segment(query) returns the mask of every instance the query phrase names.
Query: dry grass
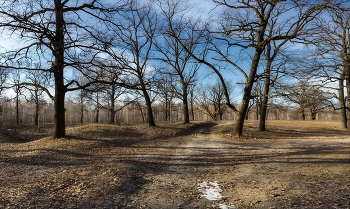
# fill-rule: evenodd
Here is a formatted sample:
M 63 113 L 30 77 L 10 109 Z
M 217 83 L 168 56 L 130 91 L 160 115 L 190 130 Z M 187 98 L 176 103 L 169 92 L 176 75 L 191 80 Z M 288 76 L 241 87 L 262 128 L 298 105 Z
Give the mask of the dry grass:
M 128 197 L 132 194 L 137 194 L 148 182 L 144 175 L 163 172 L 170 164 L 163 164 L 175 149 L 177 145 L 181 145 L 182 140 L 190 140 L 195 130 L 209 129 L 225 138 L 225 143 L 235 146 L 245 146 L 245 163 L 255 162 L 259 165 L 270 159 L 283 161 L 278 169 L 283 173 L 283 169 L 293 176 L 293 183 L 301 187 L 313 182 L 326 191 L 321 194 L 313 193 L 303 198 L 311 201 L 316 198 L 324 198 L 332 192 L 347 205 L 346 198 L 337 189 L 329 189 L 326 185 L 333 185 L 346 191 L 341 179 L 349 177 L 349 173 L 344 173 L 344 156 L 348 154 L 349 147 L 339 145 L 330 148 L 313 145 L 304 149 L 301 144 L 277 149 L 284 153 L 269 153 L 286 141 L 310 137 L 331 140 L 337 136 L 350 136 L 349 132 L 340 128 L 339 122 L 333 121 L 267 121 L 268 132 L 257 132 L 258 121 L 245 121 L 244 136 L 240 139 L 232 138 L 229 134 L 232 128 L 233 121 L 223 121 L 221 126 L 215 126 L 215 123 L 205 122 L 198 122 L 190 124 L 176 123 L 166 123 L 160 124 L 156 127 L 149 127 L 145 125 L 135 125 L 121 126 L 101 124 L 90 124 L 67 126 L 67 137 L 62 139 L 51 139 L 52 125 L 41 128 L 40 132 L 34 127 L 18 127 L 15 132 L 0 132 L 0 208 L 133 208 L 125 206 L 132 203 Z M 304 163 L 314 170 L 307 171 L 306 166 L 300 173 L 296 173 L 296 164 L 289 165 L 289 161 L 297 160 L 302 159 L 325 159 L 325 161 Z M 165 144 L 175 147 L 158 158 L 152 158 L 152 162 L 146 163 L 140 156 L 147 156 L 151 153 L 160 153 L 158 149 L 163 149 Z M 241 154 L 241 158 L 223 158 L 218 160 L 224 163 L 243 163 Z M 248 152 L 248 148 L 253 146 L 268 147 L 264 150 L 252 149 L 252 156 Z M 281 190 L 281 194 L 299 200 L 295 193 L 289 193 Z M 322 171 L 329 167 L 329 159 L 337 163 L 332 163 L 332 173 Z M 135 187 L 128 187 L 131 181 Z M 326 179 L 320 174 L 327 174 Z M 235 172 L 234 167 L 228 169 Z M 241 208 L 255 208 L 249 206 Z M 322 186 L 323 181 L 328 183 Z M 314 175 L 316 170 L 318 175 Z
M 127 163 L 128 159 L 136 155 L 148 151 L 141 148 L 131 148 L 134 146 L 141 147 L 145 144 L 159 144 L 175 136 L 187 135 L 198 126 L 204 123 L 188 124 L 176 123 L 174 124 L 160 124 L 156 127 L 149 127 L 145 125 L 119 126 L 112 125 L 90 124 L 75 126 L 67 126 L 67 138 L 53 139 L 49 136 L 51 134 L 50 127 L 46 127 L 46 133 L 38 132 L 35 127 L 17 127 L 16 132 L 10 134 L 1 132 L 0 147 L 0 208 L 110 208 L 122 204 L 124 195 L 119 191 L 123 190 L 123 182 L 130 178 L 136 178 L 141 175 L 141 165 L 135 170 L 134 166 Z
M 288 139 L 304 137 L 333 136 L 346 135 L 350 135 L 350 131 L 346 129 L 340 128 L 340 122 L 336 121 L 299 121 L 277 120 L 268 120 L 266 124 L 267 131 L 263 132 L 258 132 L 259 121 L 253 120 L 245 121 L 244 129 L 242 139 L 260 139 L 264 140 L 273 139 Z M 225 135 L 229 136 L 235 121 L 229 121 L 228 124 L 233 124 L 231 125 L 222 126 L 217 132 Z

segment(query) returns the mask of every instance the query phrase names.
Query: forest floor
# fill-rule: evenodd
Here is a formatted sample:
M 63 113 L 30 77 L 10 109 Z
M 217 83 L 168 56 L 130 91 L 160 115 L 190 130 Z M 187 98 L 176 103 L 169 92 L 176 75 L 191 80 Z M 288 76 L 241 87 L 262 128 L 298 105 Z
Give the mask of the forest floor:
M 71 126 L 67 128 L 68 137 L 54 140 L 48 137 L 52 130 L 50 126 L 42 127 L 40 131 L 25 126 L 0 130 L 0 208 L 134 208 L 170 209 L 181 208 L 219 208 L 223 209 L 248 208 L 313 208 L 350 208 L 350 133 L 339 128 L 339 122 L 315 121 L 267 121 L 268 132 L 257 132 L 257 121 L 245 121 L 244 137 L 234 139 L 229 133 L 234 121 L 198 122 L 186 125 L 181 123 L 161 124 L 155 128 L 142 125 L 119 126 L 91 124 Z M 203 186 L 211 184 L 216 200 L 211 200 L 202 192 L 209 191 Z

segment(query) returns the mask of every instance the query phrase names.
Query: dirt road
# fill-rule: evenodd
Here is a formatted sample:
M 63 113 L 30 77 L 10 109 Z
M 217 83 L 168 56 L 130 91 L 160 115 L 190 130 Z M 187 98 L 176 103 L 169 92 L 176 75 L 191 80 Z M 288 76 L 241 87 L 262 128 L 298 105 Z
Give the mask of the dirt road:
M 155 209 L 204 208 L 231 209 L 260 208 L 264 209 L 283 208 L 341 209 L 350 208 L 350 137 L 346 133 L 340 135 L 339 129 L 333 129 L 328 123 L 314 122 L 309 128 L 305 128 L 306 123 L 286 121 L 269 122 L 274 131 L 264 133 L 255 132 L 256 123 L 246 122 L 246 138 L 231 138 L 228 132 L 232 126 L 232 122 L 209 123 L 197 125 L 172 124 L 151 128 L 143 126 L 86 125 L 69 128 L 71 138 L 51 141 L 45 139 L 14 143 L 0 138 L 0 208 L 112 208 L 124 209 L 148 208 Z M 203 196 L 206 191 L 203 185 L 210 185 L 211 181 L 217 200 L 210 200 Z M 221 187 L 214 187 L 215 183 Z M 25 138 L 22 134 L 21 141 Z
M 143 147 L 149 150 L 144 154 L 138 155 L 135 160 L 134 165 L 149 165 L 150 170 L 142 177 L 145 184 L 140 187 L 132 181 L 126 183 L 126 189 L 130 189 L 130 195 L 126 205 L 129 208 L 278 208 L 350 208 L 350 137 L 338 137 L 310 138 L 264 142 L 255 142 L 230 139 L 220 134 L 220 130 L 229 124 L 223 123 L 209 129 L 201 129 L 186 137 L 180 137 L 169 142 L 156 147 Z M 218 181 L 221 186 L 223 199 L 214 201 L 206 199 L 198 188 L 199 184 L 203 182 L 208 182 Z

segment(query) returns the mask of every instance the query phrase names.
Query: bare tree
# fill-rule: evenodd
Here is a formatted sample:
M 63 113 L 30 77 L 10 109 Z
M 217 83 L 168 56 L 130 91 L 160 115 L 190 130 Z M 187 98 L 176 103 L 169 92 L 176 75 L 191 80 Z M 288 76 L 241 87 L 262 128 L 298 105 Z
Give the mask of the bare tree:
M 281 48 L 289 41 L 294 37 L 290 35 L 290 38 L 285 38 L 282 42 L 278 43 L 275 42 L 277 41 L 273 41 L 267 44 L 265 51 L 264 58 L 265 56 L 265 68 L 262 77 L 264 79 L 263 88 L 261 94 L 261 106 L 259 110 L 260 110 L 259 126 L 259 131 L 266 131 L 266 127 L 267 109 L 270 96 L 271 98 L 270 91 L 272 81 L 277 79 L 278 78 L 273 78 L 273 74 L 279 73 L 278 72 L 279 67 L 281 63 L 276 64 L 275 60 L 281 53 Z M 282 66 L 283 64 L 285 60 L 282 60 Z M 278 66 L 274 68 L 274 66 Z M 271 33 L 270 36 L 272 35 Z
M 163 113 L 164 114 L 163 117 L 164 121 L 170 121 L 171 119 L 170 114 L 171 116 L 171 105 L 175 96 L 173 85 L 174 76 L 173 76 L 169 74 L 165 74 L 165 75 L 160 73 L 159 75 L 163 76 L 161 77 L 163 78 L 159 78 L 156 84 L 157 88 L 157 91 L 159 96 L 159 100 L 164 104 Z
M 121 25 L 116 26 L 111 29 L 113 40 L 110 40 L 110 45 L 105 50 L 109 57 L 121 67 L 130 80 L 138 90 L 142 92 L 147 108 L 147 121 L 149 126 L 156 126 L 154 119 L 152 107 L 152 100 L 149 93 L 152 81 L 152 73 L 154 73 L 154 68 L 149 64 L 152 49 L 157 30 L 157 17 L 151 5 L 152 4 L 147 4 L 140 1 L 130 0 L 129 3 L 128 11 L 121 13 L 118 20 Z
M 196 63 L 193 63 L 193 59 L 190 53 L 183 49 L 180 43 L 173 36 L 169 35 L 168 31 L 174 31 L 177 38 L 186 39 L 185 46 L 186 44 L 188 50 L 192 53 L 196 50 L 196 46 L 198 46 L 198 37 L 193 34 L 189 34 L 188 28 L 186 26 L 186 18 L 184 17 L 189 11 L 183 0 L 170 0 L 164 1 L 158 0 L 158 5 L 162 12 L 162 14 L 165 19 L 165 24 L 162 30 L 162 37 L 155 45 L 157 50 L 163 56 L 157 56 L 156 59 L 170 66 L 164 69 L 169 70 L 161 73 L 167 73 L 178 77 L 179 88 L 175 83 L 174 89 L 178 97 L 182 100 L 184 123 L 190 123 L 190 116 L 188 100 L 189 94 L 189 86 L 195 82 L 195 77 L 200 66 Z
M 341 123 L 343 128 L 350 128 L 349 124 L 350 118 L 350 113 L 349 109 L 350 105 L 350 94 L 350 51 L 349 53 L 350 45 L 350 18 L 349 11 L 350 7 L 349 2 L 333 1 L 333 5 L 326 10 L 324 16 L 325 18 L 321 19 L 318 25 L 318 29 L 315 35 L 315 44 L 318 48 L 318 52 L 317 57 L 319 61 L 316 68 L 321 70 L 316 71 L 318 77 L 322 76 L 324 80 L 326 80 L 331 83 L 336 82 L 338 83 L 337 94 L 337 98 L 339 102 L 341 115 Z
M 110 118 L 109 123 L 114 124 L 115 122 L 115 117 L 117 112 L 122 110 L 125 107 L 130 104 L 130 101 L 121 101 L 121 96 L 125 95 L 126 91 L 126 89 L 124 88 L 118 88 L 116 85 L 112 84 L 110 85 L 106 85 L 104 89 L 103 90 L 104 95 L 105 93 L 105 98 L 106 102 L 105 105 L 101 105 L 101 107 L 106 109 L 108 110 L 110 114 Z M 122 103 L 122 104 L 117 110 L 116 108 L 118 100 L 119 99 Z
M 3 92 L 5 88 L 5 83 L 7 79 L 8 73 L 5 68 L 0 68 L 0 116 L 4 115 L 3 114 L 3 99 L 4 101 L 3 96 Z M 2 122 L 0 119 L 0 124 L 1 126 Z
M 212 120 L 221 120 L 223 119 L 223 115 L 224 113 L 227 109 L 225 105 L 225 97 L 223 92 L 223 88 L 221 82 L 216 82 L 218 83 L 201 88 L 202 89 L 199 94 L 197 98 L 197 103 L 201 106 L 199 107 L 203 108 L 206 113 L 206 114 L 210 116 Z
M 298 37 L 300 33 L 316 15 L 322 8 L 318 2 L 311 4 L 308 2 L 297 1 L 299 2 L 279 0 L 263 1 L 257 0 L 251 1 L 237 0 L 232 2 L 228 2 L 224 0 L 214 0 L 219 6 L 223 6 L 227 9 L 224 10 L 223 17 L 218 24 L 219 25 L 215 30 L 215 26 L 211 26 L 206 28 L 209 34 L 206 43 L 211 51 L 211 59 L 230 66 L 242 73 L 245 78 L 242 102 L 239 111 L 235 106 L 231 104 L 229 95 L 225 92 L 226 103 L 237 115 L 237 119 L 236 124 L 232 132 L 234 136 L 242 136 L 244 120 L 247 113 L 250 101 L 252 97 L 252 88 L 257 78 L 257 70 L 260 65 L 261 57 L 267 45 L 273 41 L 283 41 Z M 223 68 L 207 60 L 192 54 L 193 57 L 199 62 L 207 65 L 217 74 L 225 89 L 225 81 L 219 68 Z M 239 64 L 238 56 L 234 57 L 236 52 L 246 50 L 250 64 L 249 70 L 245 71 Z M 172 31 L 172 35 L 176 37 L 178 42 L 182 43 L 182 47 L 187 48 L 181 39 L 177 37 L 175 31 Z M 271 30 L 273 31 L 272 35 L 269 35 Z M 279 24 L 272 24 L 273 22 Z
M 19 125 L 20 123 L 20 97 L 23 96 L 24 87 L 21 83 L 23 82 L 23 75 L 21 71 L 17 69 L 11 72 L 11 78 L 10 80 L 12 88 L 15 94 L 14 98 L 15 104 L 16 125 Z
M 37 71 L 29 71 L 26 75 L 26 80 L 33 85 L 28 86 L 24 86 L 29 90 L 31 97 L 30 101 L 34 102 L 35 106 L 34 123 L 37 127 L 39 124 L 39 115 L 41 104 L 41 103 L 45 103 L 43 98 L 42 97 L 42 96 L 44 92 L 40 87 L 41 86 L 46 86 L 46 87 L 50 86 L 51 81 L 51 77 L 48 73 L 44 73 Z
M 304 80 L 300 80 L 297 84 L 286 86 L 285 93 L 286 97 L 292 102 L 299 106 L 299 110 L 302 115 L 302 119 L 305 120 L 308 112 L 310 115 L 312 120 L 316 120 L 317 114 L 322 110 L 326 108 L 331 107 L 331 103 L 330 99 L 334 96 L 330 93 L 322 90 L 322 86 L 309 84 L 311 82 Z
M 87 83 L 83 86 L 77 81 L 66 76 L 66 71 L 74 69 L 81 70 L 91 64 L 93 59 L 100 51 L 99 47 L 95 47 L 97 35 L 96 36 L 94 26 L 98 23 L 109 21 L 111 13 L 118 11 L 123 7 L 119 1 L 114 5 L 108 7 L 104 5 L 105 1 L 95 0 L 87 0 L 78 2 L 69 0 L 20 0 L 16 1 L 3 1 L 0 10 L 0 17 L 3 21 L 0 24 L 0 29 L 3 34 L 8 34 L 14 40 L 20 40 L 19 48 L 9 50 L 2 54 L 4 62 L 0 64 L 1 67 L 11 69 L 38 70 L 52 73 L 54 78 L 54 94 L 51 93 L 49 89 L 44 86 L 40 86 L 54 101 L 54 123 L 55 125 L 53 137 L 58 138 L 65 136 L 65 108 L 64 104 L 66 92 L 83 88 L 91 83 Z M 99 33 L 105 28 L 101 26 Z M 34 67 L 33 62 L 38 63 Z
M 5 83 L 7 79 L 8 73 L 8 71 L 4 68 L 0 68 L 0 96 L 2 92 L 2 91 L 5 87 Z
M 193 122 L 195 119 L 195 111 L 199 108 L 195 106 L 195 102 L 197 97 L 198 89 L 199 88 L 195 85 L 191 85 L 189 89 L 189 97 L 190 111 L 192 118 Z

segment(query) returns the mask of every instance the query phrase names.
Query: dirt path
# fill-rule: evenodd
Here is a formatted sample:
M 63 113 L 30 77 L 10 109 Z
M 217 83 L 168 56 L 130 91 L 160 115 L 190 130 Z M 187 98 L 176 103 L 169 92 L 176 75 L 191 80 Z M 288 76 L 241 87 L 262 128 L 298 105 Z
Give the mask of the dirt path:
M 189 136 L 178 138 L 157 147 L 148 147 L 149 153 L 137 156 L 141 164 L 155 166 L 143 178 L 147 183 L 136 192 L 130 195 L 126 208 L 236 208 L 350 208 L 350 185 L 349 181 L 350 173 L 349 161 L 350 157 L 350 138 L 340 139 L 336 137 L 323 139 L 315 138 L 291 140 L 280 143 L 268 143 L 252 144 L 225 138 L 214 132 L 227 124 L 223 123 L 209 130 L 201 129 Z M 198 189 L 198 184 L 204 182 L 213 182 L 218 181 L 221 186 L 223 198 L 215 201 L 207 200 Z
M 53 141 L 43 139 L 26 142 L 0 142 L 0 208 L 16 209 L 21 208 L 70 208 L 167 209 L 192 208 L 241 209 L 251 208 L 266 209 L 280 208 L 317 209 L 341 209 L 350 208 L 350 138 L 348 133 L 340 134 L 339 130 L 321 122 L 315 123 L 303 130 L 298 121 L 271 121 L 271 132 L 262 133 L 254 131 L 256 124 L 247 122 L 246 132 L 250 137 L 240 139 L 232 138 L 227 134 L 232 122 L 187 124 L 170 124 L 153 128 L 145 126 L 82 125 L 71 129 L 72 138 Z M 205 182 L 219 182 L 223 199 L 209 201 L 197 187 Z M 255 139 L 254 134 L 260 134 Z

